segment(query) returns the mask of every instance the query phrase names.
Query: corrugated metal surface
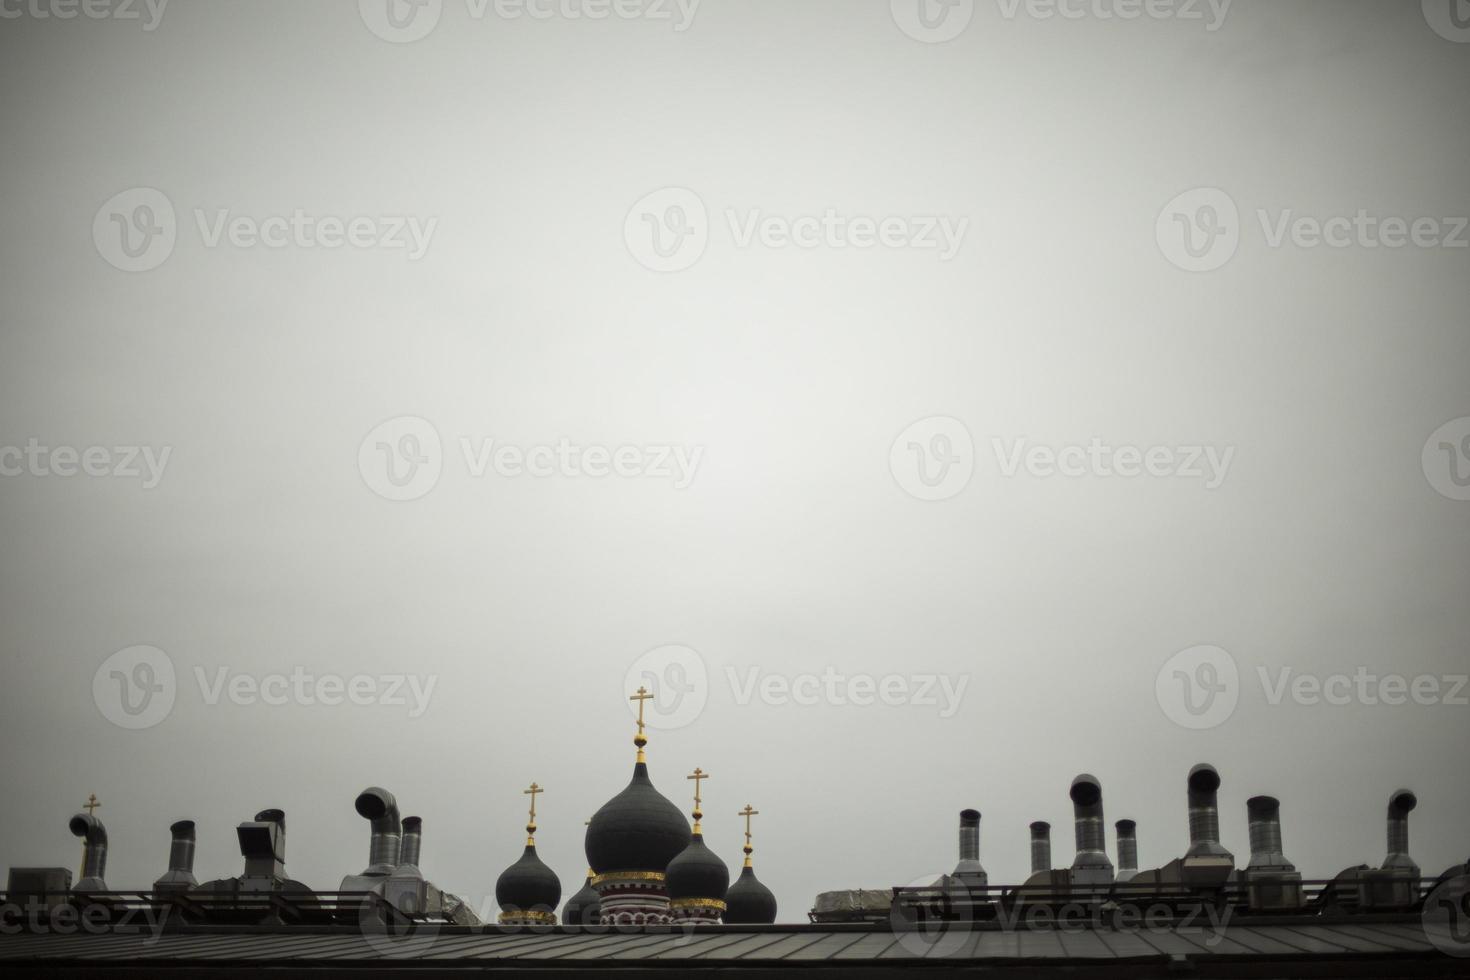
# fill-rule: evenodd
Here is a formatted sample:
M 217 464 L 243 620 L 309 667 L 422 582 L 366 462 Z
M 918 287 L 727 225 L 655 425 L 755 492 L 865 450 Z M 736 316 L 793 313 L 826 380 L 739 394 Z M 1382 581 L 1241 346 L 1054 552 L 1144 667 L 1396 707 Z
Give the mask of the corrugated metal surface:
M 751 963 L 941 959 L 948 962 L 1029 959 L 1077 962 L 1184 957 L 1284 957 L 1436 954 L 1433 946 L 1413 922 L 1256 923 L 1212 929 L 1114 931 L 1087 929 L 949 932 L 943 935 L 803 926 L 754 931 L 712 928 L 691 933 L 587 934 L 572 932 L 520 933 L 446 931 L 399 939 L 338 932 L 151 934 L 0 935 L 0 960 L 115 962 L 341 962 L 387 960 L 485 960 L 636 961 L 640 960 Z

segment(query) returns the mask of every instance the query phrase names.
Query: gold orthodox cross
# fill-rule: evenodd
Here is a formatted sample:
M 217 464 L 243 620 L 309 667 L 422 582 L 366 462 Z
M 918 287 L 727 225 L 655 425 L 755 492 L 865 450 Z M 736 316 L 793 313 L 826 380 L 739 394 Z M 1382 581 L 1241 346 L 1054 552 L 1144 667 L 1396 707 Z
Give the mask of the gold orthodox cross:
M 89 795 L 87 802 L 83 805 L 83 809 L 87 810 L 89 816 L 94 816 L 95 809 L 101 806 L 94 792 Z M 84 839 L 82 845 L 82 860 L 79 869 L 79 879 L 85 876 L 87 847 Z
M 743 850 L 745 855 L 744 862 L 745 867 L 751 867 L 751 854 L 753 850 L 751 843 L 751 817 L 759 814 L 759 811 L 754 810 L 748 802 L 746 807 L 736 815 L 745 817 L 745 837 L 746 841 Z
M 534 780 L 529 789 L 523 790 L 523 795 L 531 795 L 529 820 L 527 825 L 528 841 L 528 846 L 534 844 L 534 834 L 536 830 L 535 817 L 536 813 L 536 795 L 545 791 Z
M 701 800 L 701 781 L 710 776 L 697 766 L 692 775 L 685 776 L 687 780 L 693 780 L 695 784 L 695 792 L 694 796 L 695 806 L 693 811 L 694 821 L 693 833 L 697 834 L 701 833 L 700 823 L 702 819 Z
M 638 732 L 633 741 L 638 750 L 636 760 L 639 764 L 645 762 L 644 747 L 647 743 L 647 739 L 644 733 L 644 702 L 654 697 L 644 686 L 640 686 L 635 695 L 631 696 L 628 700 L 638 702 Z
M 100 807 L 101 805 L 95 794 L 90 794 L 86 804 L 82 807 L 87 810 L 89 815 L 93 815 L 95 809 Z

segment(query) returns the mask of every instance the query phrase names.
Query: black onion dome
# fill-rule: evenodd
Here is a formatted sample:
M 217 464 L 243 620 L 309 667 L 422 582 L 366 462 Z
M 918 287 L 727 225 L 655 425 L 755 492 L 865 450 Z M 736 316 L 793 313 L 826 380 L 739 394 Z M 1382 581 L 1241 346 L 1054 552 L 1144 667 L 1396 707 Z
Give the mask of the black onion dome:
M 561 913 L 562 924 L 579 925 L 593 925 L 598 924 L 600 912 L 600 898 L 591 885 L 591 878 L 588 877 L 582 888 L 568 900 Z
M 690 825 L 677 806 L 657 792 L 650 780 L 645 762 L 635 763 L 633 778 L 625 789 L 602 806 L 593 817 L 586 833 L 585 848 L 589 866 L 598 874 L 619 871 L 664 872 L 668 865 L 686 847 L 690 837 Z
M 754 876 L 753 868 L 743 867 L 741 874 L 735 883 L 731 885 L 725 897 L 726 907 L 722 921 L 733 924 L 755 924 L 774 923 L 778 907 L 773 893 Z
M 693 834 L 687 847 L 667 865 L 667 891 L 670 899 L 696 898 L 724 900 L 729 884 L 728 868 L 722 860 L 710 850 L 704 842 L 702 834 Z
M 504 910 L 537 911 L 554 912 L 561 898 L 561 885 L 555 873 L 541 861 L 536 852 L 534 844 L 528 844 L 519 860 L 504 871 L 499 877 L 496 884 L 496 902 Z

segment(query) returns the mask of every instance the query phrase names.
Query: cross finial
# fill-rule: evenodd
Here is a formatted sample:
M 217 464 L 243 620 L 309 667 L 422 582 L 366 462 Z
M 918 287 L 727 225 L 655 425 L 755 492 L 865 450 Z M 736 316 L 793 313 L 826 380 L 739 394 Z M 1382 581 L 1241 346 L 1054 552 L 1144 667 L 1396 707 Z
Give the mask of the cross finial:
M 638 750 L 636 762 L 641 763 L 645 762 L 644 746 L 648 743 L 644 731 L 644 702 L 654 697 L 644 686 L 640 686 L 635 695 L 631 696 L 628 700 L 638 702 L 638 732 L 633 741 Z
M 758 815 L 759 811 L 753 809 L 748 802 L 744 809 L 736 815 L 745 817 L 745 837 L 746 841 L 743 850 L 745 855 L 744 866 L 750 868 L 753 849 L 751 842 L 751 817 Z
M 93 815 L 95 809 L 100 807 L 101 804 L 95 794 L 89 794 L 88 800 L 82 807 L 87 810 L 89 815 Z
M 695 782 L 695 791 L 694 795 L 695 807 L 693 811 L 694 822 L 693 833 L 698 834 L 702 833 L 700 823 L 703 815 L 701 808 L 701 781 L 711 777 L 697 766 L 693 773 L 685 778 Z
M 523 791 L 523 795 L 531 795 L 529 818 L 526 830 L 528 835 L 527 846 L 533 846 L 536 827 L 535 819 L 536 813 L 536 795 L 546 791 L 534 781 L 530 787 Z

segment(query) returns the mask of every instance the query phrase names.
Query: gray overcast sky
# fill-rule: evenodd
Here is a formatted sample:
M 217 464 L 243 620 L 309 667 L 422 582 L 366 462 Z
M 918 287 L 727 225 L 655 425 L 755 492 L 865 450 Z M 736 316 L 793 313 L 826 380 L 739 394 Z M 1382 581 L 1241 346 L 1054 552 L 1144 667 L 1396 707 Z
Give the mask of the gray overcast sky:
M 795 922 L 821 889 L 902 884 L 951 868 L 958 809 L 982 810 L 982 860 L 998 884 L 1025 876 L 1028 821 L 1051 820 L 1057 864 L 1071 862 L 1069 780 L 1083 770 L 1101 776 L 1108 820 L 1136 818 L 1144 868 L 1186 848 L 1184 774 L 1198 760 L 1220 768 L 1224 842 L 1246 861 L 1245 798 L 1280 795 L 1287 853 L 1310 878 L 1383 858 L 1385 801 L 1401 783 L 1419 791 L 1411 851 L 1429 875 L 1468 857 L 1470 708 L 1453 678 L 1470 670 L 1470 503 L 1455 479 L 1470 467 L 1470 251 L 1453 218 L 1470 214 L 1470 43 L 1435 2 L 1250 2 L 1165 6 L 1126 21 L 1116 0 L 1031 7 L 992 0 L 917 15 L 908 0 L 707 0 L 685 14 L 519 17 L 448 0 L 396 33 L 377 2 L 171 2 L 159 20 L 52 16 L 48 0 L 5 0 L 0 39 L 3 225 L 0 241 L 0 768 L 0 865 L 76 865 L 66 819 L 95 791 L 111 837 L 110 884 L 144 888 L 164 869 L 171 820 L 199 821 L 199 878 L 240 873 L 233 826 L 266 806 L 288 812 L 288 871 L 322 890 L 367 864 L 367 825 L 351 809 L 360 788 L 382 783 L 425 820 L 425 872 L 483 908 L 521 844 L 526 785 L 541 782 L 541 851 L 570 894 L 583 877 L 582 822 L 626 783 L 633 760 L 627 678 L 650 666 L 666 687 L 648 753 L 656 786 L 687 808 L 689 770 L 704 767 L 707 839 L 733 869 L 740 859 L 739 807 L 756 805 L 756 868 Z M 427 705 L 283 703 L 210 691 L 296 672 L 433 682 Z M 1359 670 L 1440 685 L 1427 704 L 1273 694 L 1282 679 L 1324 682 Z M 118 678 L 163 686 L 157 660 L 107 659 L 139 644 L 163 650 L 175 674 L 159 718 L 120 713 Z M 31 441 L 127 473 L 122 447 L 148 447 L 161 475 L 59 476 L 77 461 Z M 1089 446 L 1167 448 L 1152 476 Z M 1364 213 L 1329 246 L 1300 224 Z M 596 452 L 625 446 L 627 475 L 595 476 Z M 687 482 L 656 447 L 700 453 Z M 1389 219 L 1435 219 L 1396 248 Z M 532 454 L 546 476 L 519 474 L 503 443 Z M 852 704 L 870 678 L 900 704 Z M 1178 677 L 1203 682 L 1189 706 L 1169 700 Z M 1075 476 L 1052 472 L 1034 446 L 1060 453 Z M 842 674 L 834 696 L 801 677 Z

